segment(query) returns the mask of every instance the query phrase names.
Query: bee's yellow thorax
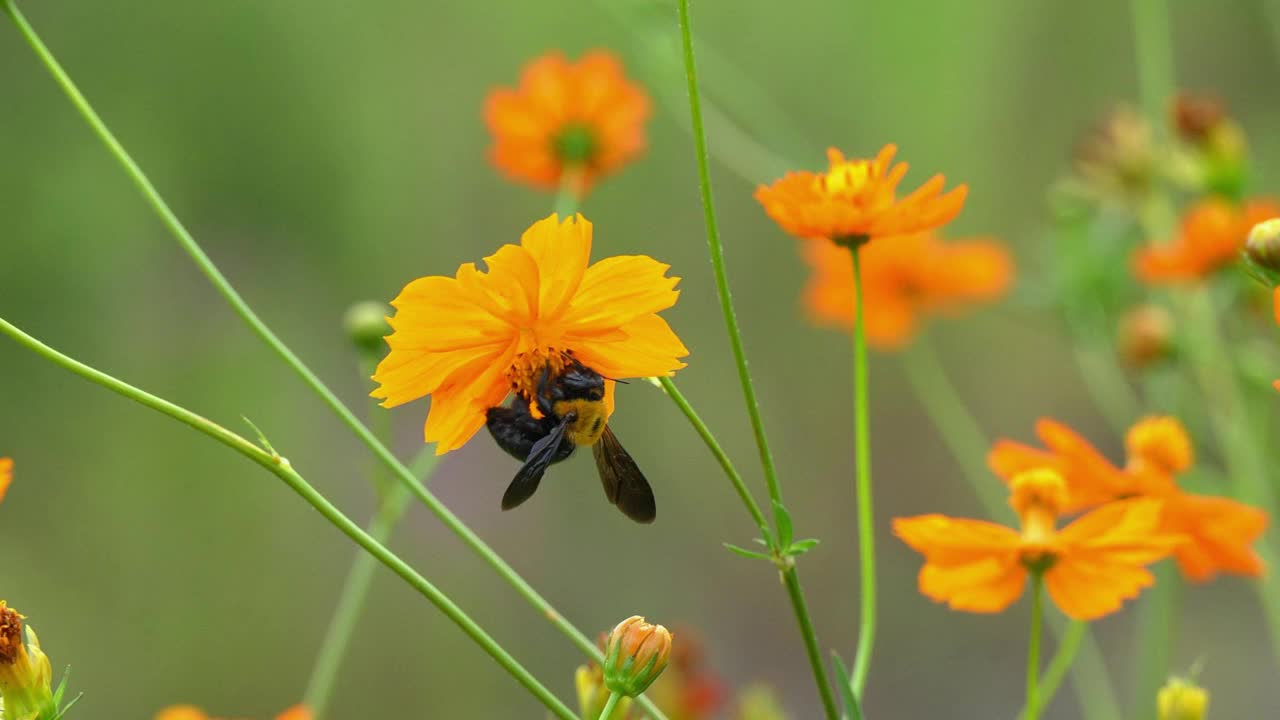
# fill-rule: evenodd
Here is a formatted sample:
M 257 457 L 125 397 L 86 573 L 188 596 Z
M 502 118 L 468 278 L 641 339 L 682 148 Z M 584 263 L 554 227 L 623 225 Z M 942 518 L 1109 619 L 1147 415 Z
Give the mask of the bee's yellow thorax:
M 576 418 L 567 428 L 566 437 L 575 445 L 593 445 L 597 442 L 604 431 L 608 419 L 604 402 L 597 400 L 576 399 L 556 402 L 553 409 L 557 417 L 563 417 L 571 412 L 576 414 Z

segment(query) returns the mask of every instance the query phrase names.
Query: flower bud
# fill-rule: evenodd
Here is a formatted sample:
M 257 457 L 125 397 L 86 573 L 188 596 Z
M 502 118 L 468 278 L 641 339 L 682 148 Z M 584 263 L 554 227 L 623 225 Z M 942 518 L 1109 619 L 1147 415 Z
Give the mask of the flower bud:
M 13 462 L 10 458 L 4 457 L 0 457 L 0 501 L 1 503 L 12 480 L 12 474 Z
M 644 692 L 653 681 L 661 674 L 668 664 L 672 645 L 672 636 L 663 626 L 648 624 L 641 616 L 633 616 L 616 625 L 607 638 L 603 671 L 605 684 L 610 691 L 628 697 L 634 697 Z
M 1208 692 L 1190 681 L 1173 677 L 1159 692 L 1157 698 L 1158 720 L 1203 720 L 1206 714 L 1209 702 Z
M 594 664 L 580 666 L 575 673 L 575 685 L 579 701 L 580 717 L 584 720 L 599 720 L 611 693 L 605 686 L 601 668 Z M 613 714 L 607 720 L 620 720 L 627 718 L 632 702 L 630 698 L 622 698 L 616 705 Z
M 377 353 L 385 347 L 384 338 L 393 332 L 386 319 L 391 310 L 386 304 L 376 301 L 363 301 L 350 306 L 344 317 L 344 327 L 348 337 L 356 347 L 366 352 Z
M 1173 316 L 1163 307 L 1152 304 L 1144 304 L 1130 310 L 1120 319 L 1117 341 L 1118 350 L 1121 358 L 1126 365 L 1135 369 L 1143 369 L 1169 357 L 1174 349 L 1175 326 Z
M 1226 120 L 1225 108 L 1217 98 L 1180 91 L 1174 99 L 1171 109 L 1172 123 L 1179 137 L 1186 142 L 1197 145 L 1206 143 L 1211 131 Z
M 0 601 L 0 698 L 3 698 L 4 716 L 5 720 L 33 720 L 55 710 L 51 687 L 52 675 L 49 659 L 41 650 L 38 639 L 33 629 L 23 625 L 23 616 Z
M 1270 286 L 1280 285 L 1276 280 L 1280 279 L 1280 218 L 1274 218 L 1256 224 L 1249 233 L 1245 246 L 1246 257 L 1255 271 L 1265 275 L 1263 279 L 1270 280 Z

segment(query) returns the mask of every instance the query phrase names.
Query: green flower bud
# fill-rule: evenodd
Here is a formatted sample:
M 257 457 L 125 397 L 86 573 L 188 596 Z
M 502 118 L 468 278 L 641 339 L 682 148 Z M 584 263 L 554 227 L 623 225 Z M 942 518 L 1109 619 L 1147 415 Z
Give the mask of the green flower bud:
M 644 692 L 661 674 L 668 664 L 672 645 L 672 636 L 662 625 L 650 625 L 641 616 L 632 616 L 616 626 L 607 638 L 603 671 L 605 684 L 610 691 L 628 697 L 634 697 Z
M 1274 287 L 1279 284 L 1280 274 L 1280 218 L 1274 218 L 1259 223 L 1252 228 L 1246 241 L 1245 254 L 1252 270 L 1263 275 L 1260 279 L 1267 281 L 1270 286 Z
M 386 319 L 392 310 L 385 304 L 377 301 L 363 301 L 350 306 L 344 317 L 344 328 L 350 340 L 362 351 L 377 353 L 385 348 L 384 338 L 393 332 Z

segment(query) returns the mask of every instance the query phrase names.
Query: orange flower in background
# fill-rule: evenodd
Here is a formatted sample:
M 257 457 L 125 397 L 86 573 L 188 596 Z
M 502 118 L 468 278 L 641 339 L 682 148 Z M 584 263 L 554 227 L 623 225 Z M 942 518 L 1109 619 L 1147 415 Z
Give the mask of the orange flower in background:
M 413 280 L 392 303 L 397 313 L 388 320 L 395 331 L 386 339 L 391 349 L 372 377 L 380 386 L 371 394 L 389 408 L 430 395 L 432 402 L 423 432 L 426 442 L 436 442 L 438 455 L 460 447 L 485 423 L 485 410 L 498 406 L 513 389 L 531 398 L 538 374 L 548 366 L 558 371 L 571 357 L 609 379 L 664 376 L 682 368 L 688 351 L 658 312 L 675 305 L 679 278 L 665 276 L 669 266 L 645 256 L 614 256 L 589 265 L 593 225 L 580 215 L 562 221 L 555 214 L 533 224 L 522 236 L 520 245 L 505 244 L 485 260 L 486 272 L 469 263 L 460 266 L 455 277 L 433 276 Z M 606 405 L 612 413 L 614 382 L 606 381 Z
M 0 457 L 0 502 L 2 502 L 12 480 L 13 461 L 7 457 Z
M 842 241 L 867 240 L 878 237 L 910 234 L 937 228 L 953 219 L 962 208 L 968 188 L 963 184 L 943 194 L 944 176 L 936 175 L 919 188 L 900 200 L 897 196 L 897 187 L 908 169 L 907 163 L 891 164 L 897 146 L 889 143 L 871 160 L 848 160 L 835 148 L 828 149 L 829 169 L 826 173 L 791 172 L 771 185 L 758 187 L 754 195 L 770 217 L 789 234 L 806 239 L 828 239 Z
M 1092 620 L 1115 611 L 1154 581 L 1146 566 L 1165 557 L 1182 539 L 1158 531 L 1161 501 L 1145 499 L 1107 504 L 1058 530 L 1055 522 L 1068 498 L 1063 478 L 1053 470 L 1041 469 L 1019 474 L 1013 481 L 1010 503 L 1020 517 L 1021 531 L 985 521 L 952 518 L 937 514 L 894 520 L 894 533 L 926 558 L 918 578 L 921 593 L 934 600 L 947 603 L 952 609 L 980 613 L 996 613 L 1008 608 L 1022 593 L 1030 572 L 1041 572 L 1050 597 L 1066 615 L 1078 620 Z
M 1265 567 L 1251 545 L 1263 534 L 1269 518 L 1263 511 L 1229 498 L 1184 492 L 1176 483 L 1176 476 L 1190 469 L 1195 459 L 1191 441 L 1182 424 L 1173 417 L 1150 417 L 1136 423 L 1125 437 L 1128 459 L 1123 469 L 1113 464 L 1070 428 L 1049 419 L 1037 422 L 1037 432 L 1049 450 L 1043 451 L 1006 440 L 998 441 L 988 457 L 990 466 L 1008 482 L 1018 473 L 1034 467 L 1051 467 L 1064 476 L 1068 490 L 1067 511 L 1079 510 L 1116 499 L 1139 497 L 1158 499 L 1164 504 L 1160 519 L 1160 532 L 1183 535 L 1188 540 L 1173 551 L 1183 576 L 1192 581 L 1206 581 L 1221 572 L 1258 577 Z
M 897 347 L 908 341 L 925 316 L 956 313 L 966 305 L 998 299 L 1010 286 L 1013 273 L 1012 260 L 1003 246 L 991 240 L 962 240 L 945 243 L 930 233 L 919 233 L 869 245 L 861 250 L 866 331 L 870 344 L 883 348 Z M 803 243 L 802 252 L 813 272 L 804 293 L 804 303 L 810 315 L 817 323 L 845 328 L 852 327 L 854 315 L 854 279 L 850 256 L 844 249 L 831 243 Z
M 172 706 L 161 711 L 155 716 L 155 720 L 216 720 L 197 707 L 189 705 Z M 311 720 L 312 714 L 308 709 L 301 705 L 296 705 L 278 715 L 275 720 Z
M 643 90 L 627 80 L 617 59 L 608 52 L 596 51 L 585 54 L 577 63 L 570 63 L 560 52 L 552 52 L 533 60 L 524 68 L 518 88 L 497 88 L 487 97 L 484 116 L 495 141 L 490 153 L 494 165 L 507 177 L 546 189 L 555 189 L 567 180 L 579 195 L 585 193 L 599 177 L 611 173 L 639 154 L 645 147 L 644 124 L 650 113 L 650 101 Z
M 1217 197 L 1200 201 L 1190 209 L 1182 219 L 1177 237 L 1168 243 L 1141 248 L 1134 254 L 1134 268 L 1138 277 L 1146 283 L 1155 285 L 1198 280 L 1218 269 L 1236 261 L 1253 226 L 1267 219 L 1280 216 L 1280 206 L 1268 199 L 1254 199 L 1239 207 Z

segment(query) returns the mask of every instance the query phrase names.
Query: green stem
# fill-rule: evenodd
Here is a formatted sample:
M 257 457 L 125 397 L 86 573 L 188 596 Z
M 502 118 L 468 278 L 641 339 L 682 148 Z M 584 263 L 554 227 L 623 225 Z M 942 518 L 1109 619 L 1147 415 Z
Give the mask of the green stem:
M 580 201 L 578 189 L 580 180 L 584 170 L 578 167 L 567 167 L 562 172 L 561 180 L 554 204 L 554 212 L 563 220 L 577 212 Z
M 1145 593 L 1138 609 L 1135 648 L 1138 657 L 1137 680 L 1130 706 L 1130 717 L 1154 720 L 1155 714 L 1152 700 L 1167 677 L 1173 647 L 1175 643 L 1174 634 L 1178 625 L 1176 621 L 1180 583 L 1176 567 L 1171 560 L 1161 563 L 1155 570 L 1156 581 L 1153 587 Z
M 599 717 L 599 720 L 611 720 L 612 715 L 622 696 L 617 693 L 611 691 L 607 701 Z
M 1040 649 L 1042 628 L 1043 579 L 1039 573 L 1033 575 L 1031 596 L 1032 600 L 1030 628 L 1029 634 L 1026 685 L 1026 702 L 1024 716 L 1026 720 L 1037 720 L 1041 706 L 1038 691 Z
M 429 600 L 524 687 L 557 716 L 566 720 L 577 720 L 576 715 L 547 689 L 447 596 L 333 505 L 298 473 L 287 459 L 274 451 L 267 451 L 239 435 L 182 407 L 126 383 L 61 353 L 35 339 L 0 317 L 0 330 L 22 345 L 55 364 L 116 393 L 177 420 L 233 449 L 277 476 L 332 524 Z
M 487 563 L 534 608 L 588 657 L 598 662 L 603 656 L 589 638 L 567 621 L 512 568 L 441 502 L 421 485 L 416 478 L 297 356 L 274 333 L 254 312 L 203 251 L 165 202 L 148 178 L 106 126 L 18 10 L 12 0 L 0 0 L 0 4 L 83 118 L 130 177 L 166 227 L 237 314 L 304 382 L 368 448 L 383 465 L 452 532 Z M 664 720 L 665 716 L 646 698 L 640 697 L 635 699 L 655 720 Z
M 854 299 L 854 326 L 851 333 L 853 341 L 856 489 L 861 581 L 861 615 L 859 635 L 851 679 L 855 694 L 861 700 L 869 671 L 876 630 L 876 575 L 874 537 L 874 520 L 870 466 L 869 414 L 868 389 L 868 364 L 864 326 L 860 245 L 856 243 L 849 247 L 852 260 L 855 290 Z
M 766 540 L 772 546 L 770 530 L 766 519 L 733 463 L 705 423 L 679 390 L 671 379 L 667 377 L 658 378 L 663 389 L 690 422 L 720 465 Z
M 1062 635 L 1055 653 L 1039 682 L 1039 708 L 1044 708 L 1049 706 L 1066 675 L 1073 665 L 1083 640 L 1088 635 L 1088 623 L 1081 621 L 1072 621 Z M 1019 720 L 1028 720 L 1027 710 L 1025 707 L 1019 716 Z
M 712 191 L 706 135 L 702 114 L 689 10 L 689 0 L 679 0 L 678 6 L 682 48 L 689 99 L 690 112 L 708 244 L 718 295 L 742 389 L 773 508 L 775 529 L 782 526 L 785 511 L 776 470 L 749 370 L 740 330 L 731 298 Z M 819 645 L 800 589 L 798 578 L 792 573 L 788 583 L 795 583 L 795 592 L 789 590 L 789 596 L 807 648 L 815 648 Z M 810 652 L 811 669 L 828 720 L 836 720 L 839 716 L 833 692 L 828 682 L 820 656 Z M 774 544 L 775 553 L 782 551 Z

